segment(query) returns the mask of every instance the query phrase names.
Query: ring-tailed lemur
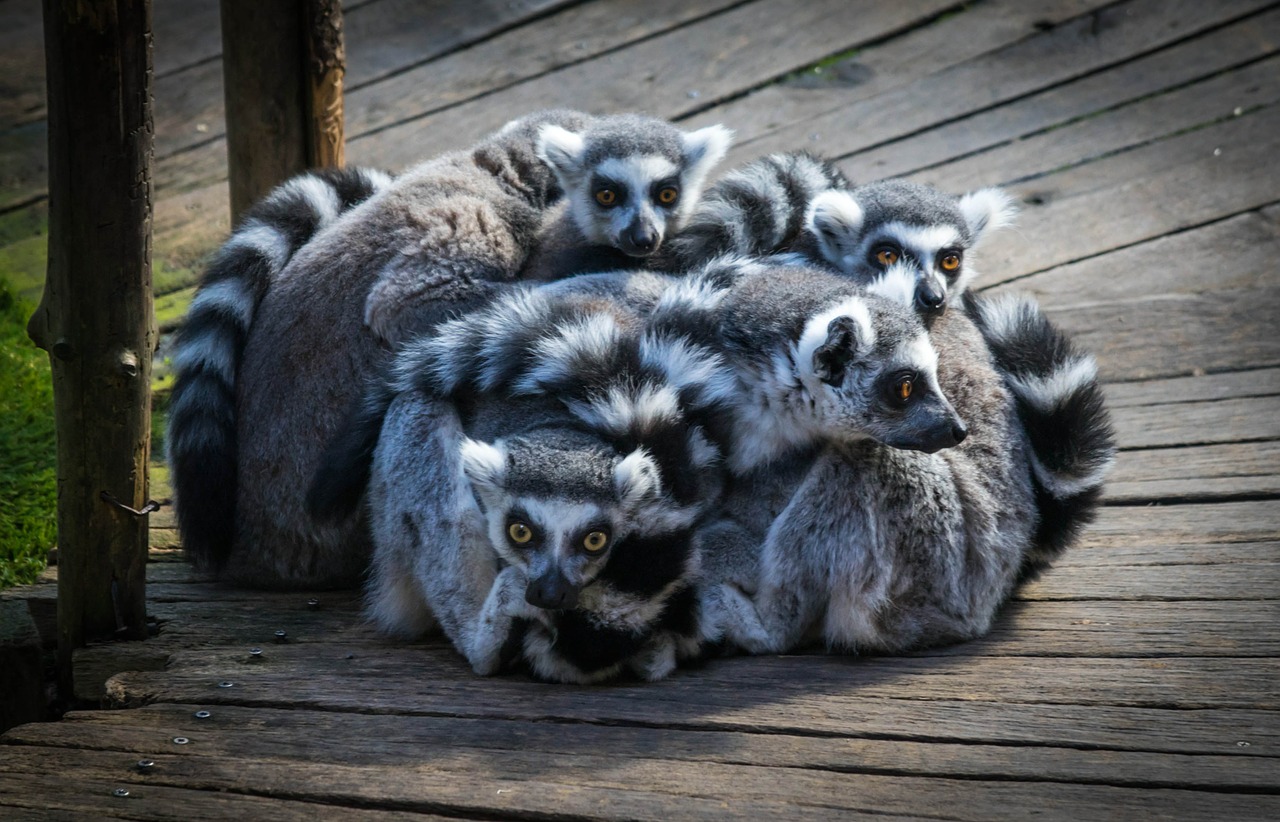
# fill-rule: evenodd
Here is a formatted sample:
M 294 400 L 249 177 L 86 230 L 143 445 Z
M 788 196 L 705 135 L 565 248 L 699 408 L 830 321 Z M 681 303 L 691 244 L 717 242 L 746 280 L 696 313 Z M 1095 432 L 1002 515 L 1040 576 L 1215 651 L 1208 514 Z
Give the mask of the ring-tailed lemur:
M 388 633 L 413 636 L 431 627 L 433 614 L 457 648 L 480 674 L 496 671 L 515 618 L 526 622 L 520 653 L 537 676 L 558 681 L 595 682 L 629 669 L 648 679 L 661 678 L 700 647 L 693 582 L 699 562 L 691 540 L 694 528 L 718 494 L 718 454 L 690 414 L 724 401 L 731 384 L 716 355 L 695 347 L 680 328 L 655 322 L 642 329 L 637 316 L 595 298 L 583 300 L 546 291 L 516 293 L 441 327 L 438 334 L 409 345 L 399 357 L 393 379 L 373 385 L 363 409 L 330 448 L 311 494 L 313 511 L 341 516 L 358 501 L 367 476 L 375 547 L 368 606 L 375 622 Z M 704 292 L 694 285 L 654 306 L 657 319 L 683 299 L 702 299 Z
M 551 125 L 543 128 L 537 150 L 540 157 L 552 168 L 566 193 L 565 204 L 553 218 L 558 228 L 545 234 L 525 273 L 528 279 L 559 279 L 571 274 L 642 267 L 659 268 L 667 238 L 679 235 L 699 202 L 709 171 L 723 158 L 732 140 L 732 132 L 718 125 L 685 133 L 660 120 L 638 115 L 619 115 L 588 126 L 578 134 Z
M 1029 560 L 1040 550 L 1037 523 L 1050 520 L 1059 494 L 1072 494 L 1071 477 L 1053 474 L 1059 465 L 1036 465 L 1048 474 L 1048 499 L 1033 486 L 1029 435 L 979 330 L 964 311 L 950 311 L 934 320 L 927 337 L 937 353 L 937 384 L 969 432 L 945 450 L 889 448 L 887 437 L 853 437 L 834 431 L 815 455 L 800 453 L 737 476 L 725 506 L 726 519 L 706 529 L 703 538 L 728 584 L 705 588 L 710 639 L 722 634 L 750 652 L 785 651 L 817 632 L 832 648 L 895 651 L 971 638 L 983 634 Z M 844 319 L 865 333 L 861 309 L 816 306 L 805 296 L 816 288 L 807 280 L 833 278 L 812 272 L 791 275 L 789 283 L 775 271 L 754 290 L 731 290 L 723 308 L 742 326 L 769 323 L 792 330 L 787 352 L 804 352 L 805 330 L 819 324 L 836 331 Z M 886 414 L 914 404 L 918 379 L 904 372 L 865 395 Z M 782 358 L 775 372 L 797 374 L 794 400 L 826 368 L 818 347 L 812 356 Z M 1010 304 L 1001 303 L 987 311 L 988 324 L 1024 341 L 1044 329 L 1010 317 Z M 1081 382 L 1067 378 L 1036 383 L 1047 406 L 1074 395 Z M 1104 414 L 1094 414 L 1091 429 L 1080 433 L 1108 450 L 1109 432 Z M 822 405 L 803 400 L 790 406 L 802 410 Z M 1062 361 L 1051 353 L 1038 362 Z M 730 448 L 744 447 L 736 437 Z
M 219 570 L 226 580 L 266 587 L 317 587 L 354 584 L 365 566 L 366 554 L 358 522 L 319 526 L 306 514 L 302 498 L 324 444 L 358 394 L 361 375 L 375 371 L 399 339 L 503 292 L 520 275 L 541 235 L 563 229 L 547 225 L 547 214 L 562 192 L 555 174 L 537 155 L 545 133 L 582 132 L 589 127 L 603 139 L 612 121 L 623 134 L 636 123 L 629 117 L 596 117 L 576 112 L 550 110 L 514 121 L 470 150 L 451 153 L 408 170 L 370 201 L 346 212 L 285 263 L 284 254 L 272 257 L 278 273 L 253 310 L 207 331 L 199 346 L 244 346 L 240 361 L 226 370 L 222 388 L 206 385 L 186 389 L 194 414 L 177 418 L 171 430 L 184 537 L 198 566 Z M 695 191 L 723 148 L 725 132 L 707 128 L 691 136 L 667 124 L 674 141 L 689 146 L 690 172 L 684 189 Z M 227 468 L 216 489 L 191 476 L 207 458 Z M 188 422 L 200 418 L 218 421 L 224 435 L 210 439 Z M 276 214 L 282 225 L 263 223 L 260 235 L 272 237 L 287 229 L 293 216 Z M 231 265 L 220 279 L 254 281 L 254 272 Z M 204 355 L 178 347 L 180 363 L 199 363 Z M 195 382 L 195 366 L 178 370 L 178 383 Z M 208 302 L 230 287 L 211 280 L 201 289 L 215 289 Z M 209 492 L 182 494 L 184 485 Z
M 1076 355 L 1067 339 L 1031 303 L 996 314 L 1009 322 L 996 325 L 983 320 L 983 299 L 968 290 L 976 274 L 970 252 L 991 232 L 1010 223 L 1016 211 L 1007 193 L 988 187 L 956 198 L 926 186 L 900 181 L 886 181 L 853 187 L 828 163 L 800 153 L 765 157 L 734 171 L 709 188 L 687 228 L 672 245 L 672 251 L 686 266 L 727 251 L 757 257 L 781 252 L 787 258 L 830 267 L 884 295 L 916 307 L 928 321 L 948 306 L 962 302 L 980 327 L 1009 390 L 1014 394 L 1038 467 L 1035 480 L 1043 514 L 1035 563 L 1060 552 L 1091 519 L 1114 447 L 1092 360 Z
M 237 229 L 211 262 L 178 336 L 173 366 L 177 377 L 171 397 L 168 420 L 167 453 L 176 496 L 182 501 L 176 512 L 187 551 L 196 558 L 214 557 L 232 543 L 236 489 L 237 418 L 234 398 L 244 345 L 262 297 L 297 250 L 342 214 L 390 185 L 391 177 L 378 169 L 354 168 L 308 172 L 285 182 L 248 210 Z

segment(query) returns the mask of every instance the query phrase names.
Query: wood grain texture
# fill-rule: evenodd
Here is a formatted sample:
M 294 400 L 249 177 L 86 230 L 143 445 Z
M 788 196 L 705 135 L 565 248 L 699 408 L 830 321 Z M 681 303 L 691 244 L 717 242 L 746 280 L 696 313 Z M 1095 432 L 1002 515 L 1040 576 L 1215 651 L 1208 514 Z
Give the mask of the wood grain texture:
M 242 756 L 161 756 L 151 774 L 118 776 L 124 758 L 119 754 L 20 746 L 9 751 L 0 771 L 69 769 L 90 778 L 115 777 L 141 792 L 152 786 L 190 786 L 210 790 L 325 801 L 340 805 L 373 806 L 508 818 L 554 807 L 557 819 L 759 819 L 765 814 L 801 814 L 807 819 L 847 819 L 882 813 L 964 820 L 1023 819 L 1026 808 L 1033 804 L 1043 818 L 1064 819 L 1141 813 L 1145 818 L 1220 819 L 1222 814 L 1250 815 L 1280 812 L 1280 797 L 1252 795 L 1227 795 L 1148 787 L 1139 790 L 1106 786 L 971 780 L 963 785 L 967 802 L 954 806 L 955 780 L 908 776 L 889 776 L 685 761 L 676 768 L 662 760 L 579 754 L 501 756 L 489 750 L 453 763 L 442 756 L 428 756 L 390 768 L 365 768 L 329 762 L 274 763 Z M 705 796 L 706 784 L 722 785 L 725 799 Z
M 1092 751 L 1050 746 L 1020 748 L 1013 757 L 1009 747 L 859 738 L 855 736 L 807 736 L 783 733 L 759 734 L 730 731 L 616 727 L 588 724 L 515 723 L 507 720 L 385 716 L 218 706 L 209 722 L 192 718 L 199 705 L 165 704 L 127 712 L 76 713 L 60 723 L 29 726 L 5 736 L 5 743 L 122 752 L 142 756 L 156 752 L 156 740 L 184 736 L 195 741 L 189 746 L 170 746 L 168 757 L 240 757 L 277 762 L 290 760 L 299 748 L 314 749 L 312 761 L 387 768 L 410 767 L 428 760 L 441 769 L 478 767 L 495 772 L 528 770 L 531 759 L 544 758 L 548 770 L 570 772 L 556 762 L 567 757 L 607 756 L 616 765 L 637 760 L 665 760 L 676 770 L 692 762 L 861 773 L 1184 788 L 1226 786 L 1250 791 L 1277 788 L 1276 760 L 1263 756 L 1213 755 L 1174 755 L 1150 752 Z

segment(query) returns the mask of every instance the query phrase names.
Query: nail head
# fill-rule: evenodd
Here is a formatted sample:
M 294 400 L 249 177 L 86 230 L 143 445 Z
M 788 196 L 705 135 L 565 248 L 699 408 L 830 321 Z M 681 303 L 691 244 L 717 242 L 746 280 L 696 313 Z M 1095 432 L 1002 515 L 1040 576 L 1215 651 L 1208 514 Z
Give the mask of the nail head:
M 194 717 L 198 719 L 206 719 L 211 718 L 212 715 L 210 711 L 206 710 L 199 710 L 194 713 Z
M 179 736 L 172 739 L 174 744 L 181 745 L 185 745 L 189 743 L 189 738 Z
M 130 790 L 123 788 L 115 788 L 112 793 L 114 797 L 120 798 L 124 798 L 130 796 Z

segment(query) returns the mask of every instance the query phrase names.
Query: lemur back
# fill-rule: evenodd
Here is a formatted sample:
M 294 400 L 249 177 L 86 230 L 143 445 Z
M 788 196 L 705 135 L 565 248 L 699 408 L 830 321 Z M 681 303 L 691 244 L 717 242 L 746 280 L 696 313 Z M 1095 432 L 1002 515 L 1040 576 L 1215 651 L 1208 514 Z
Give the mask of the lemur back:
M 179 497 L 179 510 L 188 522 L 222 522 L 220 531 L 203 538 L 197 531 L 183 533 L 197 564 L 237 583 L 270 587 L 321 587 L 353 584 L 360 576 L 367 557 L 357 522 L 317 528 L 305 511 L 302 498 L 328 431 L 334 430 L 364 377 L 389 355 L 381 340 L 399 333 L 398 329 L 485 299 L 514 277 L 560 187 L 533 151 L 538 127 L 548 122 L 579 129 L 589 117 L 572 111 L 536 114 L 468 150 L 446 155 L 406 171 L 376 197 L 346 212 L 281 266 L 251 318 L 245 317 L 243 352 L 233 380 L 221 396 L 193 395 L 200 406 L 234 408 L 235 439 L 214 444 L 218 461 L 235 469 L 234 506 L 198 496 Z M 178 419 L 170 430 L 175 443 L 197 435 Z M 370 333 L 365 316 L 377 317 L 380 331 Z
M 167 458 L 178 503 L 177 513 L 187 552 L 203 567 L 222 563 L 232 542 L 236 491 L 237 412 L 235 394 L 244 346 L 262 298 L 297 251 L 344 213 L 391 185 L 391 177 L 378 169 L 354 168 L 308 172 L 286 181 L 249 210 L 204 274 L 176 343 L 175 380 L 168 416 Z

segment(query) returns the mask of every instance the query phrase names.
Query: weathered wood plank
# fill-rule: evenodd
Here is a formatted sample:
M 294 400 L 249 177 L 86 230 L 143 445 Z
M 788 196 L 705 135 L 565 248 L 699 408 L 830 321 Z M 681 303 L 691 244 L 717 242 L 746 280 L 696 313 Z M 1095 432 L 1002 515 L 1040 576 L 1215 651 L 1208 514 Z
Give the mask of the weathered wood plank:
M 1179 400 L 1186 402 L 1280 395 L 1280 368 L 1261 368 L 1226 373 L 1110 384 L 1104 386 L 1107 405 L 1112 408 L 1174 403 Z
M 1225 542 L 1206 544 L 1184 543 L 1177 544 L 1153 543 L 1132 543 L 1117 541 L 1109 544 L 1074 547 L 1054 563 L 1055 568 L 1078 566 L 1099 567 L 1103 566 L 1176 565 L 1212 565 L 1236 563 L 1267 563 L 1280 562 L 1280 543 L 1272 541 L 1252 542 Z
M 1272 396 L 1131 406 L 1114 409 L 1113 416 L 1117 431 L 1117 440 L 1122 448 L 1143 448 L 1174 445 L 1190 445 L 1280 438 L 1280 396 Z
M 1280 690 L 1271 660 L 1236 658 L 1113 659 L 963 656 L 862 658 L 836 655 L 794 657 L 772 656 L 718 661 L 661 682 L 593 689 L 589 707 L 609 714 L 615 698 L 641 699 L 661 715 L 670 699 L 697 699 L 704 714 L 715 704 L 717 710 L 823 702 L 835 711 L 838 702 L 876 697 L 914 701 L 943 699 L 988 702 L 1144 707 L 1277 709 Z M 279 647 L 252 664 L 239 649 L 219 648 L 175 651 L 166 672 L 122 673 L 107 684 L 114 704 L 133 705 L 159 701 L 206 702 L 421 713 L 454 713 L 456 700 L 485 699 L 480 692 L 550 710 L 585 693 L 578 689 L 539 685 L 520 678 L 479 680 L 451 650 L 440 643 L 372 646 L 359 643 Z M 217 681 L 237 681 L 236 689 L 218 689 Z M 358 680 L 365 683 L 360 689 L 335 686 Z M 745 680 L 753 683 L 750 694 L 741 693 Z
M 983 251 L 986 284 L 997 283 L 1227 217 L 1274 202 L 1277 193 L 1267 174 L 1257 174 L 1280 144 L 1280 107 L 1273 107 L 1035 180 L 1034 185 L 1019 189 L 1027 201 L 1044 204 L 1027 208 L 1019 218 L 1020 231 L 997 234 Z
M 851 5 L 839 0 L 819 0 L 799 5 L 781 0 L 758 0 L 611 53 L 606 59 L 568 66 L 464 104 L 406 123 L 391 131 L 351 139 L 351 158 L 359 163 L 377 159 L 398 168 L 434 151 L 465 145 L 508 120 L 513 112 L 564 104 L 565 100 L 590 110 L 646 110 L 668 118 L 701 109 L 716 100 L 731 97 L 837 51 L 872 42 L 948 7 L 946 0 L 908 4 Z
M 381 0 L 375 8 L 357 7 L 345 19 L 349 71 L 345 101 L 348 135 L 354 135 L 503 87 L 570 62 L 577 62 L 729 4 L 730 0 L 653 4 L 642 21 L 617 2 L 575 5 L 564 0 L 523 0 L 517 3 L 493 0 L 472 4 L 446 4 L 426 15 L 415 0 Z M 220 64 L 216 61 L 159 82 L 156 96 L 164 116 L 158 121 L 157 152 L 167 180 L 206 166 L 174 156 L 195 149 L 213 161 L 224 149 L 224 104 Z M 570 7 L 546 20 L 536 19 L 563 6 Z
M 269 819 L 284 822 L 313 822 L 317 819 L 340 815 L 342 819 L 396 822 L 445 820 L 442 816 L 347 807 L 336 808 L 327 804 L 155 785 L 132 784 L 130 779 L 116 778 L 114 770 L 127 774 L 131 762 L 120 760 L 114 769 L 100 768 L 93 775 L 82 775 L 76 771 L 59 773 L 48 768 L 37 768 L 30 773 L 0 773 L 0 807 L 6 820 L 93 819 L 115 818 L 199 822 L 231 819 Z M 129 789 L 129 795 L 123 798 L 112 796 L 116 788 Z
M 1280 562 L 1219 564 L 1211 566 L 1197 565 L 1091 566 L 1079 565 L 1054 568 L 1017 590 L 1013 598 L 1023 600 L 1243 600 L 1252 601 L 1280 599 Z M 1258 602 L 1258 611 L 1272 614 L 1271 624 L 1277 624 L 1273 605 Z M 1140 509 L 1152 511 L 1152 516 L 1159 516 L 1157 507 Z
M 945 14 L 939 18 L 860 48 L 845 58 L 825 62 L 821 74 L 810 70 L 701 112 L 688 119 L 691 125 L 707 125 L 722 121 L 734 127 L 738 141 L 744 145 L 773 131 L 795 125 L 930 76 L 1046 30 L 1105 5 L 1097 0 L 1052 0 L 1030 4 L 1013 0 L 985 0 Z M 811 132 L 805 138 L 810 148 L 822 151 L 822 140 Z
M 1194 295 L 1207 291 L 1275 288 L 1273 262 L 1280 253 L 1280 225 L 1258 212 L 1250 212 L 1172 234 L 1163 235 L 1122 248 L 1094 254 L 1091 248 L 1086 258 L 989 289 L 994 293 L 1013 291 L 1031 293 L 1052 313 L 1150 300 L 1175 295 Z
M 809 683 L 813 670 L 831 661 L 820 657 L 738 659 L 715 663 L 704 670 L 686 671 L 657 686 L 620 685 L 587 691 L 561 686 L 537 686 L 514 679 L 478 679 L 442 644 L 420 646 L 401 653 L 411 667 L 390 676 L 405 678 L 359 694 L 344 693 L 329 682 L 309 687 L 307 677 L 327 666 L 331 677 L 338 666 L 331 661 L 279 673 L 226 665 L 221 654 L 206 651 L 203 661 L 184 654 L 167 676 L 127 673 L 112 679 L 111 688 L 117 704 L 173 702 L 213 706 L 235 705 L 381 714 L 458 716 L 541 721 L 556 720 L 671 728 L 708 729 L 1021 745 L 1037 745 L 1233 755 L 1280 756 L 1280 728 L 1272 711 L 1205 708 L 1190 710 L 1094 705 L 1087 706 L 967 700 L 957 690 L 928 701 L 863 693 L 845 699 L 846 682 Z M 782 682 L 757 678 L 770 662 L 790 668 Z M 721 668 L 725 687 L 705 681 L 714 669 Z M 879 662 L 864 659 L 857 663 L 871 671 Z M 1026 689 L 1034 693 L 1039 679 L 1027 680 Z M 232 689 L 216 688 L 219 681 L 234 681 Z
M 1008 605 L 987 638 L 921 654 L 1107 657 L 1190 656 L 1280 657 L 1280 636 L 1256 630 L 1259 624 L 1280 625 L 1280 604 L 1275 601 L 1213 602 L 1183 602 L 1031 601 L 1024 600 Z
M 1207 4 L 1189 2 L 1165 3 L 1152 0 L 1135 0 L 1108 6 L 929 77 L 922 81 L 775 131 L 762 138 L 741 144 L 731 157 L 742 158 L 809 145 L 832 157 L 843 157 L 1018 98 L 1150 52 L 1210 28 L 1239 19 L 1267 5 L 1256 1 Z M 815 132 L 821 136 L 816 147 L 807 138 Z
M 1280 495 L 1280 444 L 1275 441 L 1132 451 L 1123 451 L 1118 455 L 1117 464 L 1104 489 L 1104 498 L 1111 503 L 1127 503 L 1155 501 L 1163 499 L 1208 499 L 1214 497 L 1228 498 L 1249 495 Z M 1167 413 L 1177 414 L 1178 405 L 1160 406 Z
M 1272 10 L 1117 66 L 974 115 L 861 152 L 848 159 L 847 165 L 858 173 L 886 177 L 904 176 L 929 167 L 928 176 L 956 191 L 1021 180 L 1231 115 L 1235 108 L 1273 103 L 1280 86 L 1275 81 L 1274 59 L 1253 62 L 1280 48 L 1280 12 Z
M 677 769 L 665 760 L 562 754 L 558 756 L 500 756 L 485 750 L 458 765 L 430 756 L 392 768 L 364 768 L 336 763 L 292 762 L 284 765 L 236 756 L 161 756 L 151 774 L 128 776 L 129 784 L 144 786 L 160 785 L 327 801 L 339 804 L 497 816 L 536 814 L 554 806 L 557 819 L 759 819 L 763 814 L 802 815 L 807 819 L 842 819 L 882 813 L 962 820 L 1023 819 L 1029 806 L 1041 817 L 1054 819 L 1141 816 L 1145 818 L 1215 819 L 1280 813 L 1280 797 L 1209 793 L 1161 788 L 1131 789 L 1106 786 L 939 779 L 921 777 L 871 775 L 685 761 Z M 121 770 L 120 754 L 20 746 L 10 749 L 0 770 L 48 772 L 54 767 L 71 768 L 86 777 L 109 778 Z
M 1260 542 L 1280 539 L 1280 523 L 1276 515 L 1276 503 L 1272 501 L 1252 501 L 1223 503 L 1156 506 L 1109 506 L 1101 508 L 1097 519 L 1085 533 L 1081 541 L 1081 546 L 1102 548 L 1136 544 L 1159 545 L 1190 544 L 1198 545 L 1219 542 Z
M 390 716 L 218 706 L 211 722 L 191 718 L 198 705 L 156 705 L 129 712 L 73 713 L 59 723 L 24 726 L 3 737 L 5 743 L 154 754 L 157 740 L 181 736 L 196 740 L 192 745 L 172 748 L 168 756 L 234 756 L 274 762 L 289 760 L 321 738 L 326 742 L 308 757 L 312 761 L 375 767 L 409 767 L 428 758 L 438 765 L 466 768 L 482 757 L 491 770 L 516 772 L 528 769 L 528 757 L 546 757 L 551 762 L 568 755 L 607 756 L 613 760 L 658 759 L 669 761 L 676 770 L 682 761 L 860 773 L 1185 788 L 1197 787 L 1261 791 L 1280 787 L 1276 761 L 1266 757 L 1172 755 L 1165 753 L 1099 751 L 1025 746 L 1012 758 L 1007 747 L 838 737 L 621 727 L 571 723 L 516 723 L 504 720 Z

